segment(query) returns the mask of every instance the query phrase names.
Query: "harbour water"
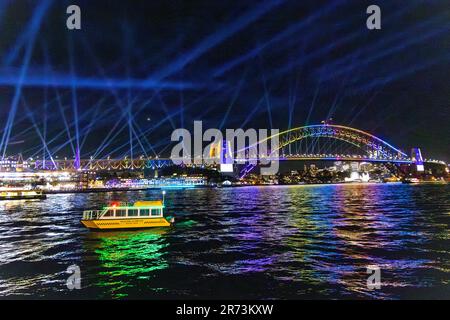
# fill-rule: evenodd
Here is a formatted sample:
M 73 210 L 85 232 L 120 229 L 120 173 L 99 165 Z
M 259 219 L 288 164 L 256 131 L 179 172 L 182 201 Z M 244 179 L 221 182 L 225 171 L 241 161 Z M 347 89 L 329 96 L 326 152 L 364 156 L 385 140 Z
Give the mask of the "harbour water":
M 121 298 L 150 299 L 170 298 L 185 299 L 189 298 L 324 299 L 346 299 L 450 298 L 450 185 L 355 184 L 346 185 L 241 187 L 236 188 L 168 190 L 166 196 L 167 213 L 176 214 L 176 225 L 172 228 L 137 231 L 93 232 L 83 228 L 80 222 L 83 210 L 98 208 L 113 200 L 130 202 L 145 199 L 159 199 L 159 190 L 85 194 L 53 194 L 43 201 L 0 201 L 0 298 L 116 299 Z M 73 265 L 80 267 L 81 289 L 69 290 L 66 285 L 68 267 Z M 367 266 L 378 266 L 381 271 L 381 289 L 368 289 L 367 284 Z

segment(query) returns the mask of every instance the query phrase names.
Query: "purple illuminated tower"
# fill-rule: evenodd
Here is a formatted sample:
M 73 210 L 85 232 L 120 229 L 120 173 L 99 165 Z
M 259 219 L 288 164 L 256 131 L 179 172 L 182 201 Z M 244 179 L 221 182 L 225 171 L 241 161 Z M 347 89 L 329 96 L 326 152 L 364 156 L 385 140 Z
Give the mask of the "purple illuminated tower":
M 423 172 L 424 170 L 423 160 L 420 148 L 416 147 L 411 149 L 411 157 L 412 161 L 416 164 L 417 171 L 419 172 Z
M 224 139 L 222 143 L 221 154 L 220 171 L 223 173 L 232 173 L 233 171 L 233 156 L 231 148 L 231 144 L 230 141 L 225 140 Z

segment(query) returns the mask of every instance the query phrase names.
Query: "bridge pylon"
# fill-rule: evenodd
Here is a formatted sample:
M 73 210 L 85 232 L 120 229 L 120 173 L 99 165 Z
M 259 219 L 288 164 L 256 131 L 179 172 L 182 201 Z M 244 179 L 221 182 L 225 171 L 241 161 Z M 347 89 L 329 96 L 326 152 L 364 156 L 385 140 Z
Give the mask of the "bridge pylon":
M 416 170 L 419 172 L 423 172 L 424 170 L 423 159 L 420 148 L 416 147 L 415 147 L 411 149 L 411 158 L 412 162 L 416 165 Z

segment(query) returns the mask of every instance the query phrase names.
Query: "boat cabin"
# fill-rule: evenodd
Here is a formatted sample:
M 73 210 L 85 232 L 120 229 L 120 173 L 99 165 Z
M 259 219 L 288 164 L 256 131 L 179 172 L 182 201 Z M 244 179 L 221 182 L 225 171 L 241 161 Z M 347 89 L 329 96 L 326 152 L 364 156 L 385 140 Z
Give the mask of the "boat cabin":
M 163 201 L 160 200 L 156 201 L 138 201 L 133 204 L 121 203 L 114 203 L 109 206 L 105 207 L 101 210 L 91 210 L 83 212 L 83 220 L 110 219 L 145 218 L 159 218 L 163 217 L 163 212 L 164 206 Z

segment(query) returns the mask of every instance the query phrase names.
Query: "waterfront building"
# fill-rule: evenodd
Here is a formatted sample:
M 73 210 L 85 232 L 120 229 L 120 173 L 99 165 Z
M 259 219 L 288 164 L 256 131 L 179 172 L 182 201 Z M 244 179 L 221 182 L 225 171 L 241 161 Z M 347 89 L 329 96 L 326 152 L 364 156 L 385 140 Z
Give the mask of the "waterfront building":
M 30 165 L 27 161 L 23 161 L 21 154 L 17 157 L 8 157 L 0 160 L 0 172 L 19 172 L 26 171 L 30 169 Z

